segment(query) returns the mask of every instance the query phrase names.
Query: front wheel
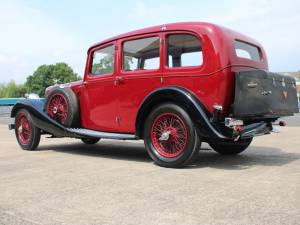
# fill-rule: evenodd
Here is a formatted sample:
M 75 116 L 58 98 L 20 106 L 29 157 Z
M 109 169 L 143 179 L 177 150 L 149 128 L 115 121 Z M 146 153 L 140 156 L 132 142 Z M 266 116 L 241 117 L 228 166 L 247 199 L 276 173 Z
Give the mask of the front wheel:
M 34 150 L 38 147 L 40 140 L 41 133 L 39 128 L 38 128 L 33 124 L 32 119 L 29 112 L 25 109 L 21 109 L 16 115 L 15 120 L 15 134 L 18 142 L 20 146 L 23 150 Z
M 149 155 L 159 166 L 168 167 L 183 167 L 197 157 L 201 144 L 196 128 L 187 112 L 179 106 L 171 103 L 167 103 L 158 106 L 151 112 L 146 120 L 144 130 L 144 142 Z
M 213 149 L 215 151 L 223 155 L 235 155 L 240 153 L 244 151 L 248 148 L 251 143 L 253 138 L 248 138 L 250 139 L 245 139 L 234 142 L 235 141 L 230 141 L 222 143 L 209 143 L 209 144 Z

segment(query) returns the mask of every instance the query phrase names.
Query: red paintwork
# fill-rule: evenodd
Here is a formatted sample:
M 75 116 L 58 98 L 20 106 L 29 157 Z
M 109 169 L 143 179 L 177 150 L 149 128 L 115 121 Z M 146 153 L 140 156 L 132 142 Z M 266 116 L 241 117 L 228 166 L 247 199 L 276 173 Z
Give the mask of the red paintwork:
M 242 70 L 261 69 L 268 70 L 268 65 L 266 56 L 262 46 L 255 40 L 229 29 L 209 23 L 191 22 L 187 23 L 178 23 L 162 25 L 131 32 L 108 39 L 89 48 L 84 78 L 83 82 L 68 84 L 74 91 L 77 95 L 80 101 L 82 126 L 85 128 L 104 131 L 111 131 L 129 133 L 135 133 L 135 123 L 137 114 L 142 102 L 149 93 L 160 87 L 169 86 L 180 86 L 185 88 L 194 93 L 206 107 L 209 112 L 213 112 L 213 105 L 218 104 L 223 106 L 224 114 L 228 113 L 229 108 L 233 101 L 234 93 L 234 72 Z M 125 72 L 121 70 L 122 59 L 122 55 L 121 51 L 123 42 L 132 39 L 149 36 L 158 36 L 161 38 L 160 59 L 160 68 L 157 70 L 145 70 Z M 165 46 L 165 39 L 166 35 L 172 33 L 190 33 L 196 35 L 201 40 L 203 53 L 203 64 L 198 67 L 190 67 L 170 68 L 166 67 L 165 58 L 166 53 Z M 100 76 L 90 76 L 89 71 L 93 51 L 104 46 L 112 44 L 116 44 L 115 57 L 115 68 L 114 73 Z M 234 49 L 234 41 L 236 39 L 256 45 L 260 49 L 261 61 L 259 62 L 254 61 L 237 57 Z
M 59 93 L 55 93 L 57 94 L 52 95 L 48 102 L 47 107 L 46 107 L 48 115 L 55 120 L 59 121 L 61 124 L 65 124 L 66 122 L 67 117 L 68 113 L 68 104 L 66 99 L 65 96 Z
M 182 153 L 186 147 L 188 143 L 188 130 L 186 125 L 180 117 L 173 113 L 163 113 L 158 116 L 154 121 L 151 128 L 151 141 L 153 145 L 157 152 L 163 156 L 168 158 L 172 158 L 176 157 Z M 168 134 L 166 140 L 161 140 L 161 138 L 164 134 Z
M 29 122 L 27 117 L 26 117 L 25 113 L 19 113 L 16 119 L 16 126 L 18 138 L 21 143 L 21 144 L 25 145 L 29 144 L 30 141 L 32 137 L 32 128 Z

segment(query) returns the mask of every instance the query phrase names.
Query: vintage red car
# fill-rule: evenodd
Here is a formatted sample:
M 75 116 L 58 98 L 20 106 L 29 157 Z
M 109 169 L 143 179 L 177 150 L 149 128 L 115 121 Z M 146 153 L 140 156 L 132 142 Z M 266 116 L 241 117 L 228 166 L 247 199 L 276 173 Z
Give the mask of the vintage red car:
M 198 22 L 168 24 L 144 29 L 117 36 L 96 44 L 89 48 L 83 81 L 48 87 L 46 91 L 46 101 L 34 100 L 24 100 L 16 103 L 10 116 L 15 117 L 15 125 L 10 126 L 15 128 L 16 137 L 22 149 L 29 150 L 37 149 L 41 134 L 50 134 L 54 137 L 69 137 L 78 138 L 87 144 L 94 144 L 101 138 L 131 140 L 143 139 L 148 153 L 158 165 L 168 167 L 181 167 L 188 164 L 198 155 L 201 142 L 207 142 L 217 152 L 223 154 L 238 154 L 248 147 L 254 136 L 268 134 L 273 130 L 272 123 L 282 116 L 291 116 L 298 111 L 295 80 L 293 78 L 268 72 L 268 61 L 263 47 L 253 39 L 231 30 L 214 24 Z

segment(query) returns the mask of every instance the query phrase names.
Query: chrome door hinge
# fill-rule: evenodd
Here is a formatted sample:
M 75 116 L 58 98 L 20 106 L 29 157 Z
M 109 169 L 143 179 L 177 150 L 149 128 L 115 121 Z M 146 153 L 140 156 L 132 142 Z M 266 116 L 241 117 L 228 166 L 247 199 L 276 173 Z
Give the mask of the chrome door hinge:
M 115 121 L 119 126 L 120 124 L 120 117 L 118 115 L 115 119 Z
M 160 82 L 163 83 L 164 81 L 163 77 L 161 76 L 160 78 Z

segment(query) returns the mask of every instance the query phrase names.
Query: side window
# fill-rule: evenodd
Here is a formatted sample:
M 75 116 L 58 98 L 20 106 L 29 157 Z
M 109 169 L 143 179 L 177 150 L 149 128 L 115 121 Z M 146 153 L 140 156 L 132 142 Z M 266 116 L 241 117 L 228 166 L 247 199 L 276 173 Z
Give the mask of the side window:
M 171 68 L 175 67 L 198 66 L 202 65 L 203 61 L 202 51 L 202 47 L 200 41 L 196 36 L 188 34 L 173 34 L 167 36 L 167 66 Z
M 158 69 L 160 64 L 159 55 L 160 42 L 160 38 L 158 37 L 148 37 L 150 38 L 145 38 L 136 40 L 128 41 L 124 42 L 122 50 L 123 52 L 123 58 L 122 62 L 123 62 L 122 68 L 124 71 L 147 70 L 149 70 Z
M 253 45 L 240 41 L 235 40 L 234 46 L 235 44 L 235 49 L 236 55 L 240 58 L 244 58 L 259 62 L 260 61 L 260 57 L 259 48 Z
M 115 48 L 114 45 L 110 45 L 110 46 L 94 51 L 92 61 L 91 67 L 91 71 L 90 71 L 92 75 L 97 75 L 108 74 L 113 73 L 114 69 L 114 52 Z

